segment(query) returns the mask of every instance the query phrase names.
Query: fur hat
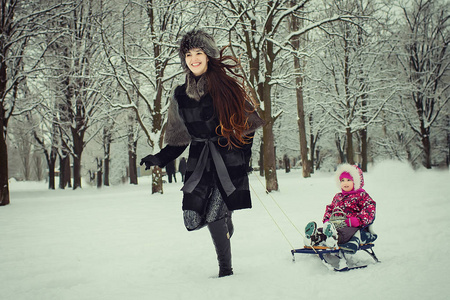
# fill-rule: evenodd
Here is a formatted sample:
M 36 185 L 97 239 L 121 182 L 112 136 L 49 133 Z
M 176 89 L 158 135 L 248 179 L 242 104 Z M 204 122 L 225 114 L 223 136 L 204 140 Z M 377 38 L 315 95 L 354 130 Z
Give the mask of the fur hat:
M 199 48 L 203 50 L 208 57 L 218 58 L 220 54 L 219 50 L 213 37 L 204 31 L 200 29 L 195 29 L 186 33 L 180 41 L 179 52 L 180 61 L 184 71 L 186 72 L 190 71 L 185 61 L 185 54 L 190 50 L 195 48 Z
M 335 174 L 336 174 L 337 183 L 339 188 L 340 188 L 340 182 L 341 176 L 348 179 L 347 174 L 351 177 L 354 183 L 354 190 L 357 190 L 363 188 L 364 184 L 363 172 L 362 171 L 358 166 L 345 163 L 338 166 Z

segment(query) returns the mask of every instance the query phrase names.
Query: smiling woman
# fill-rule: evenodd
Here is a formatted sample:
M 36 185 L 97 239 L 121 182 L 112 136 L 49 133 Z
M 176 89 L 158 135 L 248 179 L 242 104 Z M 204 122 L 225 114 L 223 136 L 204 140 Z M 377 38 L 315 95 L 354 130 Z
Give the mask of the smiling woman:
M 185 55 L 185 58 L 186 64 L 190 70 L 195 76 L 199 76 L 203 74 L 207 71 L 208 63 L 209 60 L 208 57 L 201 48 L 190 49 Z
M 256 112 L 254 103 L 243 86 L 237 79 L 242 76 L 237 75 L 234 70 L 238 67 L 238 60 L 234 57 L 222 55 L 224 50 L 219 51 L 212 36 L 201 30 L 193 30 L 185 34 L 180 42 L 179 55 L 181 64 L 186 74 L 186 83 L 176 88 L 169 109 L 165 137 L 166 147 L 156 154 L 147 156 L 140 162 L 148 168 L 154 165 L 162 167 L 179 156 L 190 145 L 183 189 L 183 215 L 186 229 L 190 231 L 208 226 L 215 247 L 219 264 L 219 277 L 232 275 L 230 239 L 234 230 L 231 217 L 232 211 L 251 207 L 251 203 L 247 171 L 249 170 L 253 132 L 264 123 Z

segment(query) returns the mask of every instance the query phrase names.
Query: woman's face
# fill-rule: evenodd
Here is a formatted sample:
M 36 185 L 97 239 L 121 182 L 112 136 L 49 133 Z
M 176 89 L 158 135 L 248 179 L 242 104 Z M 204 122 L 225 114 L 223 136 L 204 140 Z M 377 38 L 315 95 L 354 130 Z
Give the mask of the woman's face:
M 201 48 L 195 48 L 190 50 L 185 54 L 185 60 L 186 64 L 191 71 L 195 76 L 199 76 L 203 74 L 207 71 L 208 61 L 209 61 L 208 57 Z
M 343 191 L 348 192 L 352 191 L 354 187 L 354 182 L 351 180 L 347 178 L 342 178 L 341 183 L 340 181 L 341 188 Z

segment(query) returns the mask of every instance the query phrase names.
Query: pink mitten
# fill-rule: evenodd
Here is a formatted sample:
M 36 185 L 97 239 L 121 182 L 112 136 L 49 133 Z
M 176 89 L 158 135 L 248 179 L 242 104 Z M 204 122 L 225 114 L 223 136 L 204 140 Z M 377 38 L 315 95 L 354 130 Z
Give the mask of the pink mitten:
M 350 217 L 345 220 L 345 224 L 346 222 L 347 226 L 352 227 L 358 227 L 360 226 L 360 222 L 358 218 L 354 217 Z

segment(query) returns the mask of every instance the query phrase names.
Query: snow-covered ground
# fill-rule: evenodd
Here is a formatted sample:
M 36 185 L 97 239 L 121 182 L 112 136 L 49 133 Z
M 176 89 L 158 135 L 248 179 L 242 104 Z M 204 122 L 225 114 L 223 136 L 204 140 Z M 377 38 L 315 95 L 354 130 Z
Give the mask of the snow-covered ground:
M 302 237 L 304 225 L 310 220 L 321 221 L 324 209 L 338 190 L 332 174 L 318 172 L 308 179 L 302 179 L 300 171 L 295 170 L 287 174 L 282 171 L 278 173 L 280 191 L 266 194 L 262 185 L 263 179 L 251 174 L 251 185 L 254 190 L 252 210 L 237 211 L 234 215 L 235 233 L 232 239 L 233 264 L 235 275 L 216 279 L 218 270 L 214 248 L 207 228 L 192 233 L 185 230 L 182 219 L 180 183 L 164 184 L 164 194 L 151 195 L 150 179 L 141 177 L 139 186 L 126 185 L 99 189 L 86 186 L 81 190 L 47 191 L 45 183 L 23 182 L 11 182 L 11 205 L 0 208 L 0 300 L 39 299 L 45 300 L 94 299 L 247 299 L 449 299 L 448 276 L 450 261 L 447 253 L 450 246 L 450 171 L 426 170 L 413 171 L 406 163 L 386 162 L 374 166 L 365 175 L 366 182 L 365 189 L 377 203 L 377 216 L 374 227 L 379 235 L 374 249 L 381 263 L 344 273 L 331 272 L 314 256 L 297 254 L 294 263 L 290 252 L 292 247 L 299 248 L 303 246 Z

